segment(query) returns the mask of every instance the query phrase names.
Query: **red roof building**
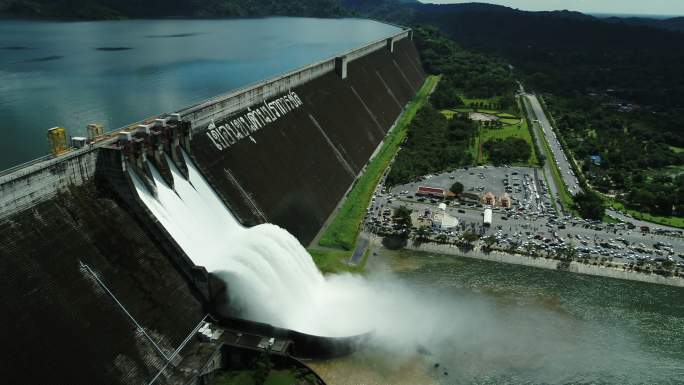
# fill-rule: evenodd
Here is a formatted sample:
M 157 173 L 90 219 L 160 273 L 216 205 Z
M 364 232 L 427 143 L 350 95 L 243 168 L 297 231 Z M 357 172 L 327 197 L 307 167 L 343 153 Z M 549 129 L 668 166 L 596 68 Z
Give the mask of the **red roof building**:
M 444 199 L 446 196 L 446 191 L 443 189 L 430 187 L 420 186 L 418 189 L 417 195 L 436 197 L 437 198 Z

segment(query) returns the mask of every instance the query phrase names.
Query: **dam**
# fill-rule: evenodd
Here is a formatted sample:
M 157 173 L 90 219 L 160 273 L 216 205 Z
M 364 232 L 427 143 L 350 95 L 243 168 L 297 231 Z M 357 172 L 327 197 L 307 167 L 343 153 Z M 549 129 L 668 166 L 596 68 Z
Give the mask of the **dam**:
M 184 344 L 191 330 L 209 330 L 206 317 L 230 318 L 230 314 L 217 314 L 217 304 L 226 302 L 226 279 L 215 260 L 217 244 L 230 250 L 233 241 L 223 230 L 240 236 L 285 237 L 278 247 L 295 248 L 309 243 L 342 199 L 426 77 L 412 39 L 412 30 L 407 30 L 335 56 L 176 111 L 157 115 L 108 133 L 94 135 L 73 149 L 0 173 L 0 264 L 5 280 L 0 284 L 10 309 L 4 312 L 2 339 L 14 358 L 6 376 L 9 382 L 42 383 L 147 383 L 169 365 L 183 367 L 186 353 L 175 348 Z M 226 362 L 220 342 L 237 345 L 247 323 L 229 319 L 222 337 L 208 331 L 209 342 L 197 348 L 201 360 L 190 371 L 170 370 L 159 379 L 168 383 L 197 383 Z M 249 325 L 255 336 L 274 337 L 284 353 L 293 342 L 293 351 L 303 357 L 310 351 L 294 334 L 266 325 Z M 250 272 L 237 269 L 227 276 L 230 297 L 230 279 Z M 274 224 L 293 234 L 288 240 Z M 216 222 L 192 222 L 193 216 Z M 309 272 L 313 264 L 296 267 Z M 276 276 L 263 282 L 275 284 Z M 235 258 L 248 256 L 236 251 Z

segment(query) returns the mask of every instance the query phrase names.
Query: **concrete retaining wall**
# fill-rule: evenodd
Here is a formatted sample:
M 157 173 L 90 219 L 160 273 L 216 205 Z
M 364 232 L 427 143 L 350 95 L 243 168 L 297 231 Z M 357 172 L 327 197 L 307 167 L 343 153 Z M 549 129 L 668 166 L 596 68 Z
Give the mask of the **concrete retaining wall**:
M 37 204 L 55 197 L 58 192 L 66 190 L 69 186 L 80 185 L 94 176 L 97 157 L 97 151 L 92 149 L 76 151 L 69 154 L 24 168 L 7 175 L 0 176 L 0 219 L 30 208 Z
M 449 255 L 454 255 L 503 263 L 520 265 L 553 270 L 559 270 L 559 265 L 560 261 L 551 259 L 541 258 L 534 258 L 517 254 L 512 254 L 494 251 L 488 253 L 484 253 L 476 250 L 468 252 L 462 252 L 456 246 L 430 243 L 417 246 L 409 245 L 405 248 L 422 252 L 432 252 Z M 677 277 L 665 277 L 655 274 L 647 274 L 634 271 L 625 271 L 617 268 L 613 268 L 591 265 L 575 262 L 571 262 L 568 268 L 561 269 L 569 272 L 603 277 L 674 286 L 680 287 L 684 287 L 684 279 Z M 377 240 L 374 245 L 381 248 L 382 244 Z

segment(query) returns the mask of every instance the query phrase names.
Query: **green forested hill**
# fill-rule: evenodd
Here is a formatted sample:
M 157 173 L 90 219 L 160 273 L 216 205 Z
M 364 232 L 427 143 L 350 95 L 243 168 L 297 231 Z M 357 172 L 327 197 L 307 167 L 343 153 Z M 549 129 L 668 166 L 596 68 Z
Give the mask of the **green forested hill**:
M 142 1 L 138 0 L 0 0 L 0 15 L 7 17 L 41 18 L 88 19 L 149 18 L 172 17 L 254 17 L 275 15 L 294 16 L 334 17 L 348 15 L 338 0 L 146 0 Z

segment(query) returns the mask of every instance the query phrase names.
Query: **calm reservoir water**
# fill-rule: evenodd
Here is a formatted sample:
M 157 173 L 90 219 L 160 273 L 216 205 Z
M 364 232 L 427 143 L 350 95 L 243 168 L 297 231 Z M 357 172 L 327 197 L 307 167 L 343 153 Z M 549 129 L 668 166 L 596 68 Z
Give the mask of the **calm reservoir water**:
M 65 126 L 71 136 L 84 136 L 87 123 L 101 123 L 111 130 L 158 113 L 173 111 L 235 88 L 261 80 L 359 46 L 399 31 L 396 27 L 368 20 L 350 19 L 266 18 L 230 20 L 159 20 L 68 22 L 0 21 L 0 130 L 4 138 L 0 141 L 0 170 L 31 160 L 48 152 L 45 130 L 55 126 Z

